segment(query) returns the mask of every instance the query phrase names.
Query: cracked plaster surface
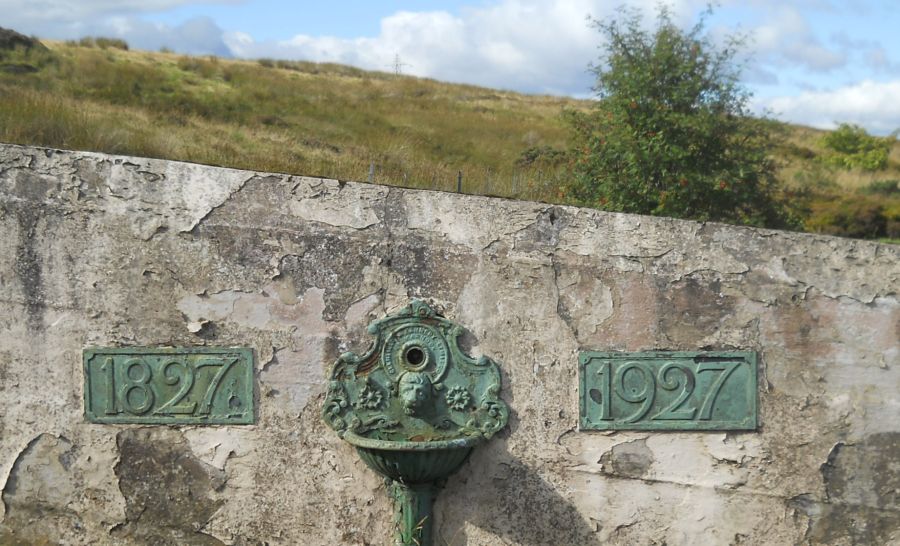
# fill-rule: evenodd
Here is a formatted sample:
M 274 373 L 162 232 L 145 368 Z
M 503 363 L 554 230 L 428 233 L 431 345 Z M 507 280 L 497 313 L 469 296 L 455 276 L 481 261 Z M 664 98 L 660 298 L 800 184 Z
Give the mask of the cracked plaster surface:
M 143 544 L 175 537 L 197 544 L 380 544 L 389 536 L 389 506 L 381 481 L 318 419 L 327 367 L 340 353 L 368 347 L 367 322 L 420 296 L 471 330 L 472 354 L 488 354 L 502 364 L 505 398 L 512 412 L 509 430 L 478 451 L 442 494 L 436 507 L 438 540 L 451 544 L 847 544 L 900 541 L 896 489 L 876 487 L 867 468 L 877 468 L 888 485 L 897 479 L 900 397 L 900 252 L 896 245 L 602 212 L 587 209 L 225 169 L 165 161 L 0 145 L 0 313 L 0 471 L 0 541 Z M 696 350 L 705 348 L 754 350 L 760 352 L 760 429 L 751 433 L 604 433 L 577 431 L 577 354 L 579 350 Z M 81 350 L 87 346 L 160 346 L 250 346 L 256 351 L 258 424 L 244 427 L 142 427 L 88 424 L 82 418 Z M 185 516 L 165 523 L 156 493 L 141 484 L 155 479 L 170 488 Z

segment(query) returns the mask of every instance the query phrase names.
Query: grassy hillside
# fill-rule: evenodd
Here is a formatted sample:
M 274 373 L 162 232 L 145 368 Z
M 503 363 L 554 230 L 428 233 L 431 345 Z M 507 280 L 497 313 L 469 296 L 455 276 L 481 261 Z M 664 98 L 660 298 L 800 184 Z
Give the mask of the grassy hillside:
M 49 47 L 0 51 L 0 141 L 181 160 L 248 169 L 330 177 L 346 180 L 367 180 L 374 165 L 374 182 L 455 191 L 458 171 L 462 171 L 464 192 L 557 202 L 566 201 L 559 187 L 569 171 L 564 151 L 569 145 L 569 132 L 560 115 L 564 108 L 587 109 L 591 103 L 567 98 L 528 95 L 332 65 L 303 62 L 229 60 L 125 50 L 122 43 L 44 43 Z M 877 204 L 882 225 L 896 208 L 896 229 L 900 231 L 900 195 L 890 183 L 875 184 L 882 193 L 866 191 L 875 182 L 900 179 L 900 145 L 894 145 L 887 168 L 875 173 L 829 167 L 823 163 L 822 132 L 807 128 L 785 126 L 786 141 L 780 150 L 781 176 L 808 218 L 807 229 L 863 237 L 869 227 L 854 231 L 841 227 L 842 214 L 865 215 Z
M 534 96 L 361 70 L 345 66 L 299 62 L 242 61 L 85 47 L 48 42 L 54 56 L 35 73 L 0 75 L 0 140 L 14 142 L 182 160 L 258 170 L 323 176 L 349 180 L 366 180 L 373 162 L 376 182 L 423 187 L 455 189 L 458 171 L 463 170 L 465 190 L 541 199 L 544 190 L 526 189 L 529 181 L 544 177 L 539 167 L 517 166 L 517 160 L 528 147 L 566 147 L 567 131 L 559 116 L 562 107 L 585 107 L 584 103 L 564 98 Z

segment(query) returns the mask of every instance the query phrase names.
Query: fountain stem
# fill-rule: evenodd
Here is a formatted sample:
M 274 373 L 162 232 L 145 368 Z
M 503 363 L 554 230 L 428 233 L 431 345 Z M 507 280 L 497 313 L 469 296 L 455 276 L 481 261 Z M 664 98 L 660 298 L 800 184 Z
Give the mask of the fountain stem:
M 394 527 L 395 531 L 394 546 L 431 546 L 432 542 L 433 514 L 432 508 L 438 489 L 434 483 L 414 484 L 403 484 L 393 480 L 390 485 L 389 493 L 394 505 Z

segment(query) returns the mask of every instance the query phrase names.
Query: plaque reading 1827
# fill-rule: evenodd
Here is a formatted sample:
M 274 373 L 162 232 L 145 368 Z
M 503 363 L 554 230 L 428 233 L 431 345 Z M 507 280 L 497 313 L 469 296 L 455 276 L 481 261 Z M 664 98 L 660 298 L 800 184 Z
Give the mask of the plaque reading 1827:
M 580 381 L 580 429 L 585 430 L 753 430 L 757 428 L 757 360 L 754 352 L 650 352 L 636 353 L 584 352 L 579 355 Z
M 252 349 L 247 348 L 198 348 L 99 348 L 85 349 L 83 355 L 85 386 L 85 416 L 88 421 L 98 423 L 188 424 L 252 424 L 254 420 L 253 367 Z

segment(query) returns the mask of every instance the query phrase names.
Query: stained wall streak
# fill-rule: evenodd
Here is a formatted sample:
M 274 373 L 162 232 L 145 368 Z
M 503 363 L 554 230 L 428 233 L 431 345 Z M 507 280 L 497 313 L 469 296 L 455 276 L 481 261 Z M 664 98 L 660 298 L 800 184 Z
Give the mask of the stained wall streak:
M 435 528 L 440 545 L 567 545 L 900 544 L 900 421 L 900 247 L 863 241 L 603 212 L 586 209 L 220 168 L 149 159 L 0 145 L 0 253 L 0 510 L 0 544 L 384 544 L 392 531 L 383 483 L 319 419 L 327 368 L 344 350 L 365 351 L 367 323 L 418 296 L 472 331 L 463 341 L 470 353 L 490 355 L 502 365 L 503 396 L 511 409 L 509 429 L 474 454 L 438 499 Z M 577 355 L 580 350 L 636 351 L 651 350 L 752 350 L 760 353 L 759 431 L 743 433 L 578 432 Z M 81 351 L 86 346 L 196 346 L 250 346 L 256 354 L 258 422 L 253 426 L 169 427 L 88 424 L 83 421 Z
M 146 544 L 175 545 L 187 543 L 201 545 L 222 545 L 221 541 L 203 532 L 210 519 L 222 504 L 222 500 L 214 498 L 214 492 L 225 486 L 226 478 L 223 471 L 200 461 L 194 456 L 182 434 L 176 431 L 162 427 L 121 430 L 117 435 L 119 458 L 115 471 L 121 492 L 126 502 L 126 521 L 112 528 L 111 536 Z
M 20 239 L 15 252 L 16 259 L 14 271 L 21 285 L 23 298 L 27 316 L 27 323 L 31 329 L 37 331 L 41 330 L 45 305 L 44 298 L 44 289 L 42 283 L 42 268 L 41 258 L 36 247 L 38 243 L 38 233 L 37 229 L 40 218 L 40 211 L 36 206 L 16 208 L 15 213 L 19 226 Z

